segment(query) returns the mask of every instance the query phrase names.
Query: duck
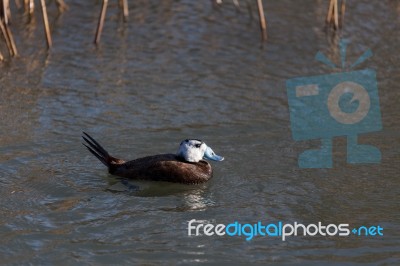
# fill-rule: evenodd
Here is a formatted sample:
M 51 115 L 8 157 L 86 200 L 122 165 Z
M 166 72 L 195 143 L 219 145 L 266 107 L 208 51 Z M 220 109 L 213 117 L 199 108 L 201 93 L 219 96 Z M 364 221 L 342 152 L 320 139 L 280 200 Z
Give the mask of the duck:
M 82 137 L 84 141 L 82 144 L 102 163 L 107 167 L 110 174 L 123 178 L 154 181 L 163 181 L 188 184 L 197 184 L 206 182 L 212 177 L 213 173 L 212 167 L 205 159 L 219 162 L 224 160 L 224 157 L 217 155 L 204 141 L 197 139 L 186 139 L 182 141 L 176 154 L 161 154 L 143 157 L 127 161 L 112 156 L 94 139 L 84 131 Z

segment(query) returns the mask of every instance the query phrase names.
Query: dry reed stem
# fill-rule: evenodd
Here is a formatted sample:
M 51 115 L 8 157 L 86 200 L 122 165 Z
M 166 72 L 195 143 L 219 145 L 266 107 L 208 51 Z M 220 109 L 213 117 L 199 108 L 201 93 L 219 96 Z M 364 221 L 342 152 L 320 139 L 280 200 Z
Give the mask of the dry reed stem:
M 100 39 L 104 24 L 105 17 L 108 3 L 108 0 L 103 0 L 102 5 L 101 13 L 100 14 L 97 28 L 96 33 L 95 39 L 94 43 L 97 44 L 100 42 Z
M 335 30 L 336 30 L 343 27 L 344 23 L 345 5 L 345 0 L 341 0 L 340 14 L 339 11 L 338 0 L 330 0 L 330 2 L 326 19 L 326 23 L 328 27 L 329 26 L 332 25 Z
M 68 10 L 68 6 L 69 5 L 65 4 L 64 0 L 56 0 L 56 4 L 58 8 L 58 10 L 61 14 L 62 13 L 67 10 Z
M 16 56 L 18 54 L 16 46 L 14 41 L 13 36 L 10 30 L 8 25 L 4 23 L 2 18 L 0 18 L 0 28 L 4 37 L 7 46 L 9 50 L 9 54 L 12 56 Z
M 25 13 L 29 14 L 31 16 L 33 15 L 35 7 L 34 0 L 24 0 L 24 5 Z
M 334 0 L 330 0 L 328 11 L 326 19 L 326 24 L 329 25 L 331 23 L 332 19 L 334 4 Z
M 122 0 L 123 16 L 124 22 L 126 22 L 129 15 L 128 2 L 127 0 Z
M 264 13 L 263 7 L 262 0 L 257 0 L 258 10 L 260 22 L 260 27 L 263 41 L 267 40 L 267 26 Z
M 341 3 L 341 8 L 340 23 L 340 24 L 341 29 L 344 25 L 344 21 L 345 11 L 346 0 L 342 0 Z
M 9 15 L 10 17 L 9 8 L 9 0 L 3 0 L 2 2 L 2 6 L 3 16 L 4 24 L 7 25 L 9 24 Z
M 6 45 L 9 50 L 10 56 L 12 53 L 12 51 L 10 41 L 9 39 L 4 25 L 3 22 L 2 18 L 0 16 L 0 29 L 2 33 L 6 43 Z
M 5 27 L 8 37 L 10 41 L 12 51 L 12 55 L 15 56 L 19 55 L 18 54 L 15 42 L 14 43 L 14 39 L 11 31 L 9 27 L 9 25 L 5 25 Z
M 41 0 L 42 13 L 44 26 L 45 36 L 46 34 L 47 45 L 48 49 L 52 47 L 52 40 L 51 35 L 48 18 L 47 13 L 46 5 L 45 0 Z
M 338 0 L 334 0 L 334 27 L 336 31 L 339 27 L 338 18 Z

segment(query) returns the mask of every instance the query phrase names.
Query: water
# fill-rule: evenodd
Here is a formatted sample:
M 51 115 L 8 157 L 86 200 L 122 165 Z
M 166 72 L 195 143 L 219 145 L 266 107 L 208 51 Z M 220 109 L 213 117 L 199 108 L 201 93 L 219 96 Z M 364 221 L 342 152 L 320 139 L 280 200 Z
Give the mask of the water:
M 400 131 L 399 84 L 400 80 L 399 29 L 400 5 L 395 1 L 352 1 L 348 3 L 344 29 L 339 34 L 323 31 L 327 1 L 295 1 L 270 1 L 265 3 L 269 41 L 261 48 L 255 5 L 253 21 L 243 5 L 239 14 L 228 0 L 221 9 L 213 9 L 210 2 L 190 1 L 146 1 L 131 3 L 129 23 L 122 23 L 116 3 L 110 3 L 100 47 L 92 45 L 100 5 L 69 0 L 70 10 L 57 18 L 54 6 L 50 10 L 54 48 L 47 53 L 39 13 L 33 23 L 26 25 L 22 14 L 15 13 L 12 27 L 21 56 L 0 63 L 0 194 L 0 256 L 3 264 L 156 264 L 168 262 L 174 264 L 227 262 L 319 265 L 368 263 L 389 265 L 399 263 L 399 171 Z M 298 169 L 297 158 L 302 151 L 319 145 L 318 140 L 295 142 L 291 135 L 285 81 L 293 77 L 331 73 L 332 69 L 313 59 L 318 50 L 334 60 L 339 59 L 338 44 L 341 35 L 350 40 L 348 60 L 353 62 L 369 47 L 375 55 L 357 69 L 367 67 L 377 70 L 383 131 L 360 135 L 360 142 L 376 145 L 382 152 L 382 164 L 350 165 L 346 163 L 346 138 L 334 138 L 334 169 Z M 80 137 L 83 130 L 93 135 L 115 156 L 127 159 L 148 155 L 176 151 L 181 140 L 187 138 L 201 138 L 227 160 L 213 164 L 214 178 L 205 184 L 192 186 L 165 183 L 131 182 L 127 185 L 107 173 L 103 165 L 82 147 Z M 187 224 L 190 219 L 226 224 L 236 221 L 247 223 L 265 222 L 346 223 L 356 226 L 378 224 L 384 228 L 384 237 L 290 237 L 285 243 L 278 238 L 256 236 L 249 242 L 243 237 L 187 237 Z M 1 49 L 5 55 L 4 43 L 0 42 Z

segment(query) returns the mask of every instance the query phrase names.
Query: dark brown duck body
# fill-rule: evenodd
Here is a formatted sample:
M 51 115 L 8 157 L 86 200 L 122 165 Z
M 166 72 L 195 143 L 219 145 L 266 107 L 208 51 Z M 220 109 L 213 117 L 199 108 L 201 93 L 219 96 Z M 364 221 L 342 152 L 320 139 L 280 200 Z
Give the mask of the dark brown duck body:
M 129 161 L 125 161 L 111 156 L 108 153 L 100 144 L 87 134 L 85 132 L 83 138 L 85 140 L 84 144 L 89 151 L 99 159 L 102 163 L 108 167 L 109 173 L 118 176 L 131 179 L 149 180 L 156 181 L 163 181 L 190 184 L 202 183 L 208 181 L 212 176 L 212 169 L 210 164 L 203 160 L 195 163 L 183 161 L 178 155 L 170 154 L 164 154 L 144 157 Z
M 126 162 L 117 164 L 111 164 L 109 168 L 109 172 L 114 175 L 133 179 L 137 179 L 159 181 L 165 181 L 190 184 L 197 183 L 202 183 L 208 181 L 212 176 L 212 169 L 210 164 L 203 160 L 196 163 L 184 162 L 177 155 L 171 154 L 164 154 L 160 155 L 149 156 Z

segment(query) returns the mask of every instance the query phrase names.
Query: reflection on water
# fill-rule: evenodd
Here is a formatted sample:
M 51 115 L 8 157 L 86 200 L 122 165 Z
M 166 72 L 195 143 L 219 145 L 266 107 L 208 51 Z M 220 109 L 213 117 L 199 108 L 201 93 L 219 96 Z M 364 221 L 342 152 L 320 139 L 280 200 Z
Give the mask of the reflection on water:
M 400 151 L 398 91 L 400 58 L 397 49 L 399 41 L 399 4 L 395 1 L 348 1 L 344 29 L 339 33 L 323 30 L 326 7 L 325 1 L 304 1 L 294 8 L 291 1 L 271 1 L 264 4 L 269 26 L 269 41 L 260 49 L 258 24 L 245 11 L 239 13 L 227 0 L 222 9 L 213 9 L 209 2 L 180 1 L 142 1 L 132 3 L 129 23 L 121 23 L 117 6 L 110 5 L 101 45 L 96 48 L 92 44 L 98 13 L 91 3 L 71 1 L 69 11 L 56 19 L 51 12 L 54 49 L 49 52 L 44 51 L 45 39 L 40 39 L 41 21 L 26 27 L 20 14 L 16 15 L 13 27 L 21 57 L 0 63 L 0 227 L 2 264 L 34 264 L 75 262 L 93 264 L 103 263 L 140 264 L 147 262 L 157 264 L 169 260 L 173 263 L 207 262 L 214 263 L 233 259 L 238 263 L 250 262 L 299 263 L 359 263 L 398 264 L 399 234 L 396 229 L 400 222 L 398 184 Z M 300 152 L 320 146 L 319 140 L 297 142 L 292 139 L 285 83 L 290 78 L 332 73 L 331 69 L 314 60 L 315 52 L 321 51 L 337 64 L 340 54 L 337 48 L 341 37 L 349 38 L 348 60 L 353 62 L 369 47 L 375 56 L 359 67 L 376 69 L 383 130 L 359 135 L 359 142 L 376 146 L 382 151 L 382 164 L 349 165 L 346 161 L 346 138 L 333 138 L 333 169 L 298 169 L 297 160 Z M 175 152 L 181 140 L 187 138 L 201 138 L 225 156 L 226 161 L 213 165 L 215 177 L 206 184 L 192 186 L 164 183 L 121 181 L 109 175 L 101 164 L 80 143 L 82 129 L 97 136 L 112 155 L 127 159 L 158 153 Z M 277 239 L 256 237 L 249 242 L 239 237 L 187 237 L 187 222 L 192 219 L 228 224 L 236 220 L 245 223 L 267 222 L 348 223 L 355 226 L 380 224 L 384 229 L 384 237 L 346 238 L 300 237 L 284 242 Z

